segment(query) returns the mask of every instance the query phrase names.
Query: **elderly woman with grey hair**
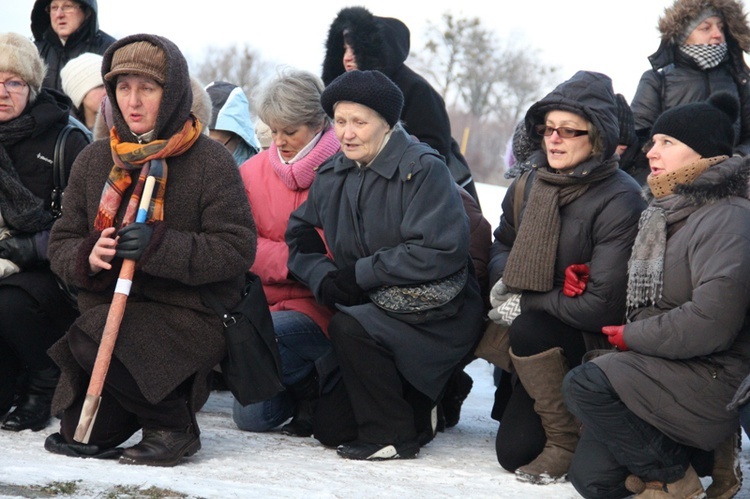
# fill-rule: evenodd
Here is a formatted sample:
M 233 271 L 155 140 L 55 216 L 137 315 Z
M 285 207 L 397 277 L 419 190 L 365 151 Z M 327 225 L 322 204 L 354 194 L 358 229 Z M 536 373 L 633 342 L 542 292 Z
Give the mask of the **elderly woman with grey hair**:
M 308 437 L 312 434 L 312 407 L 319 394 L 319 380 L 326 378 L 323 359 L 331 358 L 332 350 L 326 331 L 333 312 L 327 307 L 317 303 L 310 288 L 289 276 L 287 267 L 288 249 L 284 236 L 291 213 L 307 200 L 309 190 L 318 169 L 327 159 L 339 150 L 339 143 L 320 102 L 323 85 L 318 77 L 309 72 L 289 69 L 282 72 L 261 89 L 255 100 L 259 116 L 270 128 L 272 139 L 270 148 L 249 159 L 239 169 L 258 229 L 258 246 L 256 260 L 251 270 L 260 276 L 270 306 L 283 367 L 283 381 L 288 390 L 267 401 L 242 407 L 235 401 L 234 419 L 239 428 L 248 431 L 266 431 L 278 426 L 292 416 L 294 420 L 280 429 L 285 434 Z M 319 250 L 325 254 L 326 248 L 318 234 L 309 234 L 319 242 Z

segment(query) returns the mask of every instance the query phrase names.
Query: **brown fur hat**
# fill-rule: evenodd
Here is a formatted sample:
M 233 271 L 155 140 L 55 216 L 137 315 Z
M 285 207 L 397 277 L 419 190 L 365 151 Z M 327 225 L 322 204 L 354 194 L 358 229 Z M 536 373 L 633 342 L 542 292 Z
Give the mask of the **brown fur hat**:
M 658 28 L 662 36 L 662 41 L 676 45 L 680 44 L 688 27 L 695 21 L 696 17 L 707 10 L 715 10 L 720 13 L 725 25 L 725 32 L 729 45 L 734 41 L 742 51 L 750 53 L 750 28 L 748 24 L 747 16 L 743 9 L 743 4 L 738 0 L 676 0 L 673 5 L 665 9 L 663 16 L 659 19 Z

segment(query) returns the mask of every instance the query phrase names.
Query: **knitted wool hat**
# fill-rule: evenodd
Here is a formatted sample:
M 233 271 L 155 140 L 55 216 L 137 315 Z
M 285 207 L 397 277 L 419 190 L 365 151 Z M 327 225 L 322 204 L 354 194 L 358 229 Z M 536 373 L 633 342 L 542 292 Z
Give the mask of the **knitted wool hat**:
M 625 98 L 622 94 L 616 94 L 616 99 L 619 130 L 620 130 L 619 135 L 618 144 L 627 145 L 629 146 L 636 136 L 636 133 L 633 114 L 631 109 Z
M 378 70 L 362 71 L 355 70 L 341 74 L 327 86 L 321 96 L 321 103 L 324 110 L 329 117 L 334 118 L 334 105 L 341 101 L 348 101 L 364 105 L 374 110 L 382 116 L 391 128 L 399 121 L 404 102 L 404 98 L 400 89 L 386 76 Z
M 34 44 L 24 36 L 10 32 L 0 34 L 0 71 L 8 72 L 16 74 L 27 83 L 35 94 L 40 91 L 47 68 Z
M 63 91 L 70 97 L 73 102 L 75 108 L 79 108 L 82 102 L 89 91 L 104 84 L 101 75 L 101 68 L 103 57 L 96 53 L 86 52 L 71 60 L 64 66 L 60 73 Z
M 651 130 L 652 135 L 661 134 L 670 136 L 682 142 L 690 147 L 704 158 L 709 158 L 722 155 L 732 156 L 735 135 L 733 125 L 738 116 L 738 104 L 736 98 L 727 92 L 717 92 L 705 102 L 699 102 L 680 105 L 662 113 L 656 121 Z
M 687 39 L 692 33 L 698 25 L 699 25 L 705 20 L 712 16 L 722 17 L 721 13 L 717 8 L 710 7 L 703 10 L 693 19 L 687 24 L 684 30 L 681 35 L 678 39 L 679 44 L 684 44 Z
M 121 47 L 112 55 L 111 70 L 104 76 L 105 80 L 110 81 L 114 76 L 124 74 L 133 74 L 144 75 L 152 78 L 162 85 L 164 84 L 166 77 L 167 62 L 166 55 L 162 49 L 157 46 L 146 41 L 137 41 Z

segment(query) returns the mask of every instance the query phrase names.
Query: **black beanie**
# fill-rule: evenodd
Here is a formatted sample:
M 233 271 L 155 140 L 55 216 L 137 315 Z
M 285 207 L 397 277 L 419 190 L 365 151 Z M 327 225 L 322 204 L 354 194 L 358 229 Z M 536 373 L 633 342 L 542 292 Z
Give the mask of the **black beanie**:
M 341 101 L 348 101 L 364 105 L 374 110 L 382 116 L 391 128 L 399 121 L 404 101 L 403 93 L 389 78 L 379 71 L 375 70 L 362 71 L 354 70 L 342 74 L 336 78 L 326 87 L 321 96 L 321 105 L 328 116 L 334 118 L 334 105 Z
M 666 111 L 659 116 L 652 128 L 652 135 L 663 134 L 670 136 L 684 143 L 690 147 L 704 158 L 709 158 L 724 155 L 731 156 L 733 152 L 734 138 L 734 124 L 738 116 L 738 104 L 736 98 L 727 92 L 717 92 L 705 102 L 690 103 L 681 105 Z
M 636 137 L 636 133 L 633 114 L 631 109 L 625 98 L 622 94 L 616 94 L 617 114 L 619 129 L 619 135 L 618 144 L 630 146 Z

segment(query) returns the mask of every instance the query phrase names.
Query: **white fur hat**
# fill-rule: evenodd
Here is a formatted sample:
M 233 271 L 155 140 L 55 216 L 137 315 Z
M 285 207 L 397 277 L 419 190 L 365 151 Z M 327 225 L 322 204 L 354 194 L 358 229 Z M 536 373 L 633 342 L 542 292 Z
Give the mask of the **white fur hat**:
M 35 45 L 29 39 L 19 34 L 10 32 L 0 34 L 0 71 L 4 71 L 14 73 L 21 77 L 37 94 L 41 88 L 46 71 L 46 66 L 41 58 Z
M 73 102 L 75 108 L 79 108 L 87 93 L 91 90 L 104 84 L 101 74 L 101 69 L 103 57 L 94 53 L 86 52 L 71 60 L 64 66 L 60 73 L 63 91 L 70 97 Z

